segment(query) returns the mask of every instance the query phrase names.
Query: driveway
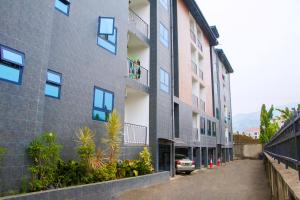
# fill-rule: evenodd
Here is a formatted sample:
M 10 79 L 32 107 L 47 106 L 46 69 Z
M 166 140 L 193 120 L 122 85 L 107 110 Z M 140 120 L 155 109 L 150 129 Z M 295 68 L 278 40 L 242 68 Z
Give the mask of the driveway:
M 196 200 L 194 199 L 204 200 L 267 200 L 271 199 L 270 191 L 264 169 L 263 162 L 259 160 L 238 160 L 226 164 L 219 169 L 216 168 L 212 169 L 203 169 L 196 172 L 191 175 L 178 175 L 170 180 L 169 182 L 145 188 L 129 191 L 124 193 L 119 196 L 118 200 L 132 200 L 136 199 L 141 200 L 170 200 L 168 199 L 177 200 Z

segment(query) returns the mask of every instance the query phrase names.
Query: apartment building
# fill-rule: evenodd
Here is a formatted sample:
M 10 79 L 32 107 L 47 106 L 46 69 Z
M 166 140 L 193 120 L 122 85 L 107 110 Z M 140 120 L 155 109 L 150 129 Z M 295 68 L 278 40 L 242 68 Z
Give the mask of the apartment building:
M 0 192 L 20 187 L 22 177 L 28 176 L 27 168 L 29 164 L 25 149 L 35 136 L 47 131 L 52 131 L 57 134 L 59 143 L 64 144 L 63 159 L 75 159 L 75 133 L 80 127 L 87 126 L 96 131 L 96 139 L 105 135 L 105 123 L 110 112 L 114 109 L 118 111 L 124 124 L 120 159 L 133 159 L 144 146 L 148 146 L 152 152 L 153 164 L 156 170 L 167 170 L 174 174 L 175 170 L 175 153 L 184 153 L 196 161 L 198 168 L 207 165 L 209 159 L 217 160 L 218 143 L 224 152 L 230 153 L 231 127 L 230 79 L 229 75 L 232 71 L 222 53 L 213 47 L 217 45 L 216 33 L 211 29 L 194 0 L 143 0 L 115 1 L 93 0 L 88 2 L 68 0 L 27 1 L 5 0 L 1 2 L 0 35 L 0 145 L 8 150 L 0 171 Z M 216 117 L 216 105 L 218 101 L 220 117 Z M 212 64 L 212 55 L 215 55 L 217 65 Z M 212 73 L 215 66 L 219 76 Z M 214 82 L 218 82 L 217 89 L 214 89 Z M 222 134 L 228 137 L 219 140 Z M 225 88 L 219 85 L 224 82 Z

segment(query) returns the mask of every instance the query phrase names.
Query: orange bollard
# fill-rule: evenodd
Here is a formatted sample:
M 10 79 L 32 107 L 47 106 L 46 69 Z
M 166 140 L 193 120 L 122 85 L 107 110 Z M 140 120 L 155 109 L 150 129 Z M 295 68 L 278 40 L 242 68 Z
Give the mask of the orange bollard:
M 220 159 L 220 157 L 217 162 L 218 169 L 221 165 Z
M 210 169 L 214 168 L 213 167 L 212 159 L 210 159 Z

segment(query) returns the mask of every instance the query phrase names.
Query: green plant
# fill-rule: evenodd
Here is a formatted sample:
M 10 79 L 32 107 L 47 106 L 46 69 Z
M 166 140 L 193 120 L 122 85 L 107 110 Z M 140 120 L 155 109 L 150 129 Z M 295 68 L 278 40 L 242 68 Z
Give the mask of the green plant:
M 0 165 L 2 161 L 6 152 L 6 149 L 2 147 L 0 147 Z
M 147 147 L 144 147 L 143 152 L 142 150 L 139 154 L 139 159 L 137 165 L 137 169 L 140 175 L 143 175 L 151 173 L 153 171 L 152 160 L 151 155 Z
M 139 175 L 138 170 L 138 160 L 124 160 L 119 162 L 117 168 L 117 174 L 118 178 L 122 178 L 127 177 L 137 176 Z
M 260 131 L 259 142 L 263 144 L 269 142 L 272 137 L 277 131 L 279 128 L 278 122 L 273 119 L 273 113 L 274 109 L 273 104 L 269 110 L 267 110 L 265 104 L 262 105 L 262 106 L 260 118 Z
M 94 175 L 95 181 L 107 181 L 116 179 L 117 175 L 117 164 L 115 161 L 114 163 L 110 163 L 106 164 L 99 168 L 100 169 L 95 170 Z
M 31 142 L 27 150 L 29 157 L 32 159 L 33 165 L 29 167 L 29 171 L 30 171 L 32 175 L 30 184 L 30 191 L 36 191 L 43 190 L 48 188 L 54 184 L 56 169 L 57 171 L 57 163 L 61 160 L 60 156 L 60 152 L 62 147 L 61 145 L 56 144 L 56 135 L 50 132 L 49 133 L 45 133 L 39 136 Z
M 95 135 L 88 127 L 84 127 L 84 128 L 78 130 L 77 135 L 76 133 L 77 138 L 77 142 L 78 144 L 77 148 L 77 152 L 80 158 L 80 162 L 85 165 L 88 166 L 89 166 L 89 161 L 95 154 L 95 148 L 94 135 Z
M 109 163 L 113 163 L 117 161 L 119 155 L 120 143 L 121 142 L 120 138 L 120 134 L 122 126 L 121 123 L 120 118 L 118 113 L 114 110 L 110 115 L 106 126 L 107 137 L 102 141 L 108 146 L 108 161 Z
M 76 161 L 72 160 L 67 162 L 61 161 L 59 161 L 57 167 L 55 183 L 56 183 L 56 187 L 64 187 L 69 186 L 78 185 L 82 183 L 87 183 L 91 181 L 91 179 L 89 175 L 88 176 L 86 170 L 85 166 L 84 166 Z
M 277 117 L 277 120 L 281 122 L 283 122 L 289 119 L 293 116 L 293 112 L 288 108 L 287 107 L 284 109 L 275 109 L 281 113 L 280 116 Z

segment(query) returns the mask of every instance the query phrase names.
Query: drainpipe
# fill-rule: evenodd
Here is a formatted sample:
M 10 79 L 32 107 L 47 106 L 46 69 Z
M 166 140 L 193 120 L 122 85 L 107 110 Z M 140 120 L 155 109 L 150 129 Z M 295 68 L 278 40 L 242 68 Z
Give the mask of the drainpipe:
M 175 134 L 174 111 L 174 53 L 173 44 L 174 40 L 173 31 L 174 24 L 173 19 L 173 0 L 171 0 L 170 3 L 170 28 L 171 40 L 170 44 L 171 56 L 171 97 L 172 121 L 172 132 L 171 153 L 171 167 L 171 174 L 173 178 L 175 175 L 175 146 L 174 142 Z

